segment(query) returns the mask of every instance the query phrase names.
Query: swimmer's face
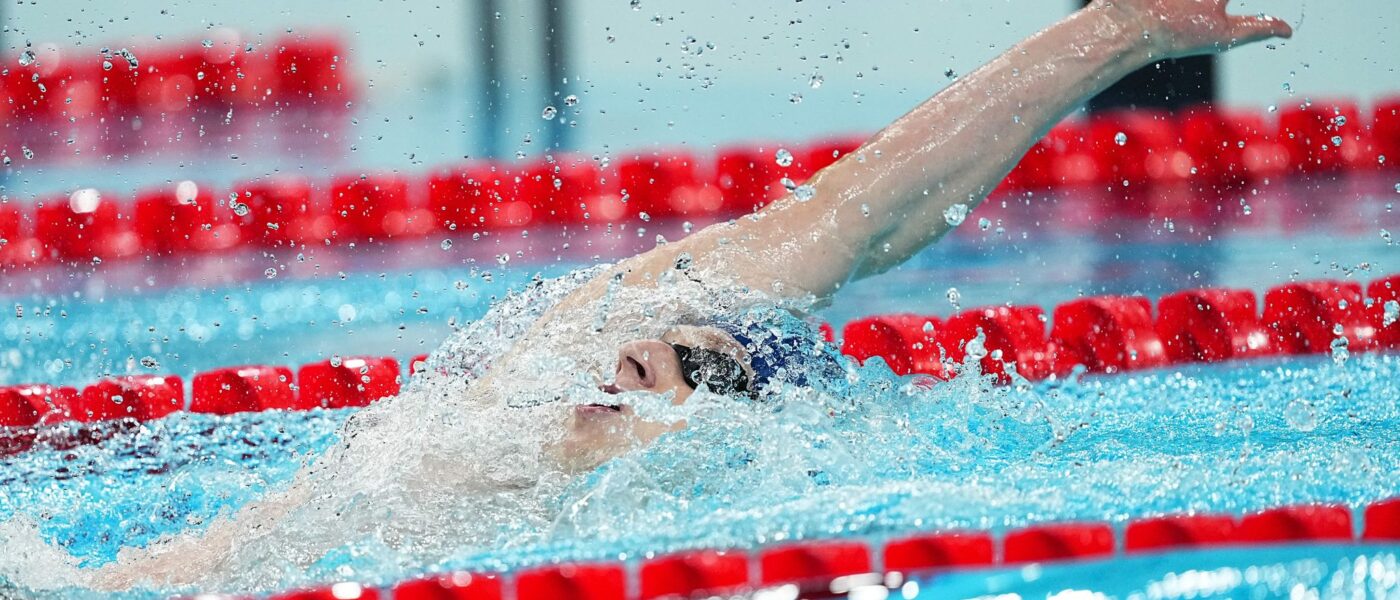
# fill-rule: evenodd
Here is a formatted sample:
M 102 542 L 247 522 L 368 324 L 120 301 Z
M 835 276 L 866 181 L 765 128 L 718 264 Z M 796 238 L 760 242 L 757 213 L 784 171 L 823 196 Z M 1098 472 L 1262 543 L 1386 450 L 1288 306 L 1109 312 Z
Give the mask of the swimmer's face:
M 641 391 L 670 396 L 673 405 L 683 405 L 695 391 L 695 384 L 703 384 L 720 392 L 744 391 L 754 377 L 748 353 L 732 335 L 713 327 L 684 325 L 675 327 L 656 339 L 634 340 L 619 347 L 613 382 L 600 385 L 601 390 L 610 394 Z M 649 444 L 662 434 L 683 428 L 684 422 L 669 424 L 651 422 L 639 418 L 634 409 L 620 400 L 615 404 L 583 404 L 575 407 L 563 446 L 563 460 L 573 469 L 590 469 L 638 444 Z M 741 386 L 738 390 L 722 388 Z

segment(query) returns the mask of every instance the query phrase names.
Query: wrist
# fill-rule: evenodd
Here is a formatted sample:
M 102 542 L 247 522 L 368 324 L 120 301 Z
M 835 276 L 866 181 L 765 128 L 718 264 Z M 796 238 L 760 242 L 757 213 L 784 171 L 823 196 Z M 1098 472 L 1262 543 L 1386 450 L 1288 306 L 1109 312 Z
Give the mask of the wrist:
M 1171 56 L 1166 47 L 1168 41 L 1165 36 L 1152 30 L 1139 13 L 1122 8 L 1114 3 L 1102 3 L 1094 2 L 1075 15 L 1084 19 L 1092 41 L 1087 41 L 1086 46 L 1105 53 L 1108 62 L 1124 74 Z

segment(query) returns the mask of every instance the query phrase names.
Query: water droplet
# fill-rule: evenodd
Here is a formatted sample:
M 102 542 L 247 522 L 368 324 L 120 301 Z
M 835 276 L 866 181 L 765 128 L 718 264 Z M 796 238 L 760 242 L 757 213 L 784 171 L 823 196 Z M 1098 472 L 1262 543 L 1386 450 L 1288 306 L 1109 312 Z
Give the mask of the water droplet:
M 237 215 L 241 217 L 246 216 L 250 213 L 250 209 L 248 205 L 241 203 L 236 203 L 231 206 L 232 211 Z
M 207 48 L 213 48 L 214 44 L 213 40 L 208 39 L 204 39 L 201 43 L 202 47 Z
M 1347 122 L 1347 118 L 1343 115 L 1338 115 L 1333 118 L 1333 122 L 1334 126 L 1339 127 L 1344 126 Z
M 951 287 L 946 291 L 946 296 L 950 304 L 956 309 L 960 309 L 960 305 L 961 295 L 959 290 L 955 287 Z
M 639 11 L 641 7 L 641 0 L 631 0 L 630 5 L 631 9 L 635 11 Z
M 25 159 L 34 159 L 35 153 L 31 149 L 26 146 L 22 146 L 22 153 Z
M 794 158 L 791 152 L 784 148 L 779 148 L 775 153 L 775 162 L 781 167 L 788 167 L 792 165 Z
M 1336 365 L 1341 366 L 1345 364 L 1349 358 L 1349 341 L 1345 336 L 1334 338 L 1330 345 L 1331 353 L 1331 358 Z
M 987 356 L 988 352 L 985 346 L 985 334 L 979 327 L 977 336 L 967 341 L 965 347 L 966 359 L 972 361 L 980 361 Z
M 120 394 L 115 394 L 111 396 L 111 401 L 115 404 L 119 405 L 124 403 L 124 396 Z
M 545 120 L 552 120 L 556 118 L 558 113 L 557 109 L 553 105 L 544 107 L 540 117 Z
M 1331 140 L 1334 147 L 1339 147 L 1343 142 L 1343 138 L 1340 136 L 1332 136 Z
M 809 80 L 809 86 L 813 89 L 817 89 L 821 87 L 824 82 L 824 77 L 819 74 L 813 74 Z
M 126 60 L 131 69 L 135 69 L 139 67 L 139 62 L 134 53 L 125 48 L 121 48 L 117 53 L 118 56 Z
M 978 224 L 979 228 L 983 231 L 987 231 L 991 227 L 992 223 L 989 219 L 984 217 L 979 219 Z
M 1284 408 L 1284 418 L 1287 424 L 1291 429 L 1302 432 L 1310 432 L 1317 428 L 1317 412 L 1309 401 L 1300 398 L 1292 401 Z
M 944 76 L 949 80 L 957 80 L 958 76 L 954 69 L 950 68 L 944 71 Z
M 1387 300 L 1383 306 L 1383 327 L 1388 327 L 1400 320 L 1400 301 L 1394 300 Z
M 329 359 L 330 366 L 338 368 L 342 365 L 342 358 L 338 355 L 334 355 Z
M 797 187 L 793 190 L 794 196 L 799 202 L 806 202 L 811 200 L 815 195 L 815 190 L 811 184 L 804 184 Z
M 794 92 L 790 94 L 789 101 L 794 104 L 801 103 L 803 99 L 802 94 Z
M 151 370 L 159 369 L 160 364 L 154 357 L 146 356 L 140 359 L 140 363 L 142 367 Z
M 565 105 L 571 107 L 576 106 L 579 102 L 579 98 L 575 95 L 571 94 L 564 97 L 563 102 Z
M 1115 134 L 1114 140 L 1117 145 L 1122 146 L 1126 145 L 1128 137 L 1125 133 L 1120 131 Z
M 26 49 L 18 56 L 18 61 L 21 66 L 28 66 L 34 64 L 37 58 L 35 54 L 32 50 Z
M 453 245 L 452 239 L 445 239 L 441 242 L 440 246 L 442 250 L 447 251 L 451 249 Z
M 969 209 L 966 204 L 958 203 L 950 206 L 943 211 L 944 218 L 949 226 L 956 227 L 962 224 L 966 219 Z
M 646 222 L 650 222 L 651 218 L 648 212 L 643 211 L 639 213 L 639 217 L 642 221 Z
M 105 71 L 110 71 L 113 67 L 113 63 L 109 60 L 104 59 L 101 64 L 102 69 Z

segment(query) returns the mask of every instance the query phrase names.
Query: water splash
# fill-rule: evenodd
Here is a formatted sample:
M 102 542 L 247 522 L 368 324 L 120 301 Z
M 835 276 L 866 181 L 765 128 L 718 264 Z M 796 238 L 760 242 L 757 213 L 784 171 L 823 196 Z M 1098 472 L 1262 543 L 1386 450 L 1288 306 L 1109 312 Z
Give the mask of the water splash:
M 327 579 L 391 581 L 436 568 L 504 569 L 553 560 L 591 560 L 698 547 L 745 547 L 799 538 L 868 535 L 951 527 L 1000 529 L 1043 520 L 1110 519 L 1187 510 L 1240 512 L 1281 503 L 1326 500 L 1360 504 L 1400 492 L 1390 476 L 1400 464 L 1400 444 L 1391 433 L 1400 422 L 1400 357 L 1362 353 L 1339 365 L 1321 357 L 1156 372 L 1124 377 L 994 386 L 969 363 L 963 377 L 935 385 L 924 377 L 895 377 L 881 361 L 804 374 L 805 384 L 779 383 L 761 403 L 699 393 L 681 407 L 654 396 L 628 398 L 647 419 L 688 424 L 647 447 L 624 438 L 618 455 L 597 468 L 577 470 L 560 459 L 571 404 L 590 401 L 622 341 L 658 335 L 672 324 L 753 315 L 813 356 L 834 352 L 809 325 L 762 297 L 705 277 L 664 276 L 655 288 L 617 287 L 592 302 L 562 301 L 572 291 L 610 286 L 601 266 L 551 281 L 536 280 L 454 335 L 401 395 L 357 412 L 269 413 L 222 418 L 183 414 L 102 444 L 32 452 L 0 468 L 0 543 L 22 550 L 0 561 L 0 576 L 28 589 L 92 591 L 142 585 L 150 596 L 199 590 L 271 590 Z

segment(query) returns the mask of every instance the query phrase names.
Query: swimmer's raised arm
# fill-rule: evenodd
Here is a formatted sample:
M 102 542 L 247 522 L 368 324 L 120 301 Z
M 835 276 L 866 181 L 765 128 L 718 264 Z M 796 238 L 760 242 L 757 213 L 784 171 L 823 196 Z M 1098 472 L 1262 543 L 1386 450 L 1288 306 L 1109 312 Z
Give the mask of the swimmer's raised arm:
M 1276 36 L 1291 36 L 1288 24 L 1272 17 L 1226 15 L 1226 0 L 1099 0 L 1027 39 L 924 102 L 874 136 L 856 152 L 846 156 L 812 178 L 809 198 L 791 195 L 739 221 L 712 226 L 678 243 L 664 246 L 624 263 L 630 281 L 638 281 L 672 265 L 681 252 L 687 253 L 697 268 L 728 272 L 747 285 L 785 295 L 809 293 L 826 299 L 846 282 L 888 270 L 951 230 L 942 213 L 957 203 L 973 209 L 992 190 L 1036 140 L 1082 102 L 1134 70 L 1160 59 L 1215 52 Z

